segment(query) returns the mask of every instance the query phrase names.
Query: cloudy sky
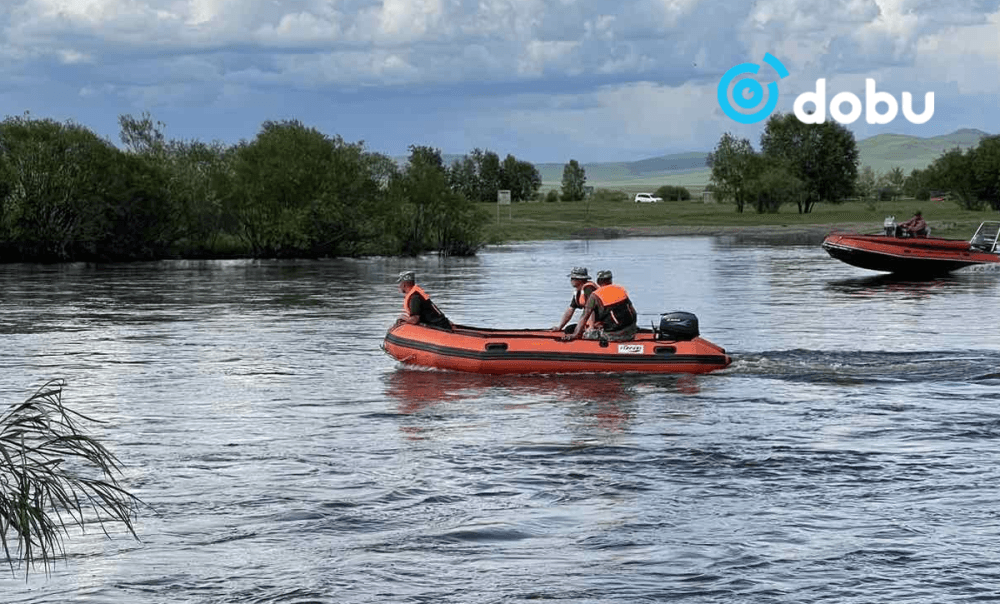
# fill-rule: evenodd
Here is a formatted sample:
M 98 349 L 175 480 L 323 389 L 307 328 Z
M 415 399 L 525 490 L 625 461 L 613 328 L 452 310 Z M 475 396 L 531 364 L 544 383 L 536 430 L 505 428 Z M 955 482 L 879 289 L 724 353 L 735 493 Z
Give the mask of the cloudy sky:
M 914 94 L 914 111 L 924 110 L 924 92 L 934 92 L 934 115 L 926 124 L 912 125 L 901 114 L 887 125 L 867 125 L 863 116 L 850 127 L 859 139 L 886 131 L 932 136 L 965 127 L 1000 133 L 1000 0 L 757 0 L 642 0 L 619 2 L 591 0 L 0 0 L 0 107 L 3 113 L 75 121 L 118 143 L 118 115 L 148 113 L 165 124 L 167 137 L 233 143 L 254 137 L 264 120 L 294 119 L 384 153 L 405 156 L 408 144 L 432 145 L 447 153 L 465 153 L 477 147 L 535 162 L 634 160 L 673 152 L 710 151 L 726 130 L 757 142 L 762 124 L 740 125 L 722 113 L 716 95 L 721 76 L 737 63 L 761 63 L 766 51 L 780 59 L 790 73 L 779 82 L 778 111 L 790 111 L 797 95 L 815 88 L 817 78 L 827 79 L 827 98 L 846 90 L 864 99 L 865 78 L 875 78 L 879 91 Z M 763 82 L 780 80 L 768 67 L 756 76 Z

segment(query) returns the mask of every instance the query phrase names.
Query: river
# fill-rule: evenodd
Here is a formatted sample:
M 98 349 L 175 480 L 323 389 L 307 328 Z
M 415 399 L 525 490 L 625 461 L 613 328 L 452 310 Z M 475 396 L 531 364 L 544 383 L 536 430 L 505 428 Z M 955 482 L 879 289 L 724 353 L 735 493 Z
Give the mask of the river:
M 50 378 L 64 378 L 64 403 L 104 423 L 87 426 L 126 464 L 122 483 L 145 502 L 135 526 L 139 542 L 116 527 L 109 539 L 96 527 L 66 536 L 66 558 L 44 572 L 0 574 L 0 601 L 7 603 L 381 603 L 660 602 L 940 602 L 996 599 L 1000 589 L 1000 304 L 1000 271 L 968 270 L 929 282 L 898 281 L 836 262 L 816 245 L 748 245 L 731 238 L 670 237 L 516 244 L 488 249 L 475 258 L 370 259 L 314 261 L 184 261 L 105 265 L 0 265 L 0 404 L 22 402 Z M 647 325 L 673 309 L 696 313 L 703 337 L 726 348 L 735 360 L 725 371 L 699 376 L 581 376 L 495 377 L 402 369 L 378 347 L 402 305 L 394 275 L 406 267 L 456 323 L 494 327 L 547 327 L 557 322 L 573 293 L 566 274 L 574 265 L 613 270 Z

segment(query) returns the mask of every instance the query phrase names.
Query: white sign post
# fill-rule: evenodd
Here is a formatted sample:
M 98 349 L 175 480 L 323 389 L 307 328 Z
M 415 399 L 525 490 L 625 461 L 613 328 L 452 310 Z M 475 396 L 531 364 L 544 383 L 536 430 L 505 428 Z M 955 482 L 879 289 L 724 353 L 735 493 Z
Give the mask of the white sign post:
M 508 214 L 509 220 L 511 217 L 511 190 L 498 190 L 497 205 L 497 217 L 498 225 L 500 222 L 500 205 L 508 205 Z

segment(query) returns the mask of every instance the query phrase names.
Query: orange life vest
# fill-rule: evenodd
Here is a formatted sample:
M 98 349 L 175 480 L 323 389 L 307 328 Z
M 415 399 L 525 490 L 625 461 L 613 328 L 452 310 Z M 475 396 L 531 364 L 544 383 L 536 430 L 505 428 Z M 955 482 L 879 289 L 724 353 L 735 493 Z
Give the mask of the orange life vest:
M 410 303 L 412 296 L 416 295 L 421 298 L 420 311 L 420 323 L 444 327 L 450 327 L 450 322 L 440 310 L 436 306 L 426 293 L 418 286 L 414 284 L 404 297 L 403 303 L 404 313 L 410 316 Z
M 577 291 L 574 297 L 575 307 L 583 309 L 589 297 L 585 292 L 589 287 L 595 290 L 599 289 L 598 285 L 590 281 L 586 281 Z
M 621 286 L 610 284 L 601 287 L 594 292 L 594 293 L 606 308 L 613 305 L 628 299 L 627 293 Z
M 595 312 L 598 322 L 602 323 L 606 331 L 617 331 L 636 324 L 637 316 L 626 291 L 618 285 L 610 284 L 601 287 L 593 293 L 600 303 L 600 309 Z

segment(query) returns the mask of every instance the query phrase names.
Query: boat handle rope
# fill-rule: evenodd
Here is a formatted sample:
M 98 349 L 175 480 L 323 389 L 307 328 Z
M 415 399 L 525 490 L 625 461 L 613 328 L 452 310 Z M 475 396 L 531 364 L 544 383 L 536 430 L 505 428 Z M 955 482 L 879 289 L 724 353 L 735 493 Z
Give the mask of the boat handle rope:
M 379 348 L 388 356 L 395 359 L 388 351 L 385 346 L 383 342 L 379 344 Z M 409 356 L 399 360 L 399 362 L 404 363 L 408 362 L 417 355 L 413 354 Z

